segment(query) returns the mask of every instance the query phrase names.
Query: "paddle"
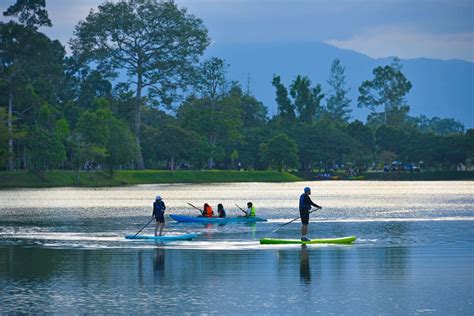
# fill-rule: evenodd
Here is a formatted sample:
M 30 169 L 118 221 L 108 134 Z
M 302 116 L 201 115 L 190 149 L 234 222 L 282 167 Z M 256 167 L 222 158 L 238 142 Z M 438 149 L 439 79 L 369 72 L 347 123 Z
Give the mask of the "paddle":
M 271 234 L 275 233 L 277 231 L 281 228 L 301 218 L 301 216 L 298 217 L 288 222 L 281 225 L 276 229 L 269 234 Z M 322 207 L 318 207 L 320 208 L 317 208 L 309 212 L 309 214 L 310 214 L 315 211 L 318 210 L 322 209 Z
M 200 211 L 201 213 L 202 216 L 204 212 L 204 211 L 199 208 L 188 202 L 187 203 L 187 204 L 196 209 Z
M 152 219 L 143 227 L 133 236 L 135 237 L 145 228 L 153 221 L 154 217 L 152 217 Z
M 235 205 L 247 216 L 247 212 L 238 205 L 236 203 Z

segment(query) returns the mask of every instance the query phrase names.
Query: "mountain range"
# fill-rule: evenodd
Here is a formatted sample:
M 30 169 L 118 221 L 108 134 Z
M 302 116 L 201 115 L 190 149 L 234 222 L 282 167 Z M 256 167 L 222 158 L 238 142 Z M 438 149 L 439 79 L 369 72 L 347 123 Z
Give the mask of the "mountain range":
M 268 107 L 270 116 L 276 114 L 275 90 L 271 83 L 274 74 L 280 75 L 287 87 L 297 75 L 307 75 L 311 80 L 313 84 L 321 84 L 324 94 L 328 92 L 327 80 L 329 76 L 330 66 L 334 59 L 338 58 L 345 69 L 347 87 L 350 88 L 348 95 L 351 100 L 353 119 L 365 121 L 368 113 L 367 109 L 357 108 L 358 88 L 363 81 L 373 79 L 372 70 L 378 66 L 382 66 L 392 63 L 393 57 L 375 59 L 351 50 L 343 49 L 321 42 L 253 43 L 222 43 L 216 42 L 211 44 L 206 53 L 206 57 L 214 56 L 225 60 L 229 64 L 228 75 L 229 79 L 240 81 L 244 89 L 248 86 L 252 94 Z M 462 122 L 466 128 L 474 128 L 474 63 L 460 60 L 441 60 L 422 58 L 415 59 L 401 59 L 404 74 L 411 82 L 413 87 L 407 96 L 407 102 L 410 107 L 410 116 L 418 116 L 423 114 L 430 118 L 436 116 L 442 118 L 453 118 Z

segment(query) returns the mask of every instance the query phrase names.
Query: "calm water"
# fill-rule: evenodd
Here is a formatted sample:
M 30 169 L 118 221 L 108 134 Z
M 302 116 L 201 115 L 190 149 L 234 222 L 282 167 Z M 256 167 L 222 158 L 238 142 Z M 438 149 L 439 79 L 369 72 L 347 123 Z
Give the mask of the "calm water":
M 474 295 L 474 182 L 355 182 L 334 181 L 278 184 L 258 183 L 203 185 L 144 185 L 122 188 L 80 189 L 75 188 L 10 190 L 0 191 L 0 312 L 25 313 L 94 313 L 231 314 L 305 315 L 314 314 L 411 314 L 472 315 Z M 163 196 L 168 208 L 167 213 L 194 215 L 198 213 L 186 204 L 223 203 L 229 216 L 241 215 L 235 204 L 243 207 L 248 200 L 254 202 L 258 216 L 266 217 L 270 221 L 253 225 L 231 224 L 223 226 L 175 223 L 167 217 L 166 233 L 173 234 L 188 232 L 200 233 L 197 240 L 164 244 L 149 242 L 126 241 L 122 235 L 136 233 L 151 217 L 151 202 L 156 194 Z M 313 245 L 306 247 L 298 245 L 269 246 L 259 244 L 258 239 L 264 237 L 299 238 L 301 224 L 297 221 L 271 234 L 278 226 L 298 216 L 297 206 L 299 194 L 308 184 L 313 190 L 312 198 L 324 209 L 311 215 L 310 237 L 337 237 L 355 235 L 359 238 L 353 246 Z M 153 231 L 150 226 L 143 232 L 150 235 Z

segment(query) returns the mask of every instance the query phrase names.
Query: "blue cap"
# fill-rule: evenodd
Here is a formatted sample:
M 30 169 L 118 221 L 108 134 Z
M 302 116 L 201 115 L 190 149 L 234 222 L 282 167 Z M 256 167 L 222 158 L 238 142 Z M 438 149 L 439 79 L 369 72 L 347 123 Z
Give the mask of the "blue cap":
M 309 187 L 305 187 L 304 190 L 305 193 L 310 191 L 311 189 Z

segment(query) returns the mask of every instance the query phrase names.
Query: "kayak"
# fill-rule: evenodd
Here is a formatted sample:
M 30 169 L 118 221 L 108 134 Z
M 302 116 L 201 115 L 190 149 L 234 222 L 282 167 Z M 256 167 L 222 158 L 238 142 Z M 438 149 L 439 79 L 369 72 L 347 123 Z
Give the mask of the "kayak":
M 188 234 L 174 235 L 152 236 L 154 235 L 136 235 L 138 236 L 132 235 L 126 235 L 125 237 L 126 239 L 141 240 L 147 240 L 164 242 L 167 241 L 191 240 L 197 237 L 197 234 L 191 233 Z
M 174 214 L 170 214 L 170 217 L 176 221 L 181 222 L 185 222 L 202 223 L 206 224 L 211 223 L 223 224 L 232 223 L 253 223 L 257 222 L 268 221 L 266 219 L 257 217 L 233 217 L 229 218 L 209 217 L 186 216 Z
M 270 238 L 266 238 L 260 239 L 260 243 L 263 244 L 347 244 L 351 243 L 356 240 L 356 236 L 346 236 L 348 237 L 335 238 L 313 239 L 310 241 L 302 241 L 299 239 L 284 239 Z

